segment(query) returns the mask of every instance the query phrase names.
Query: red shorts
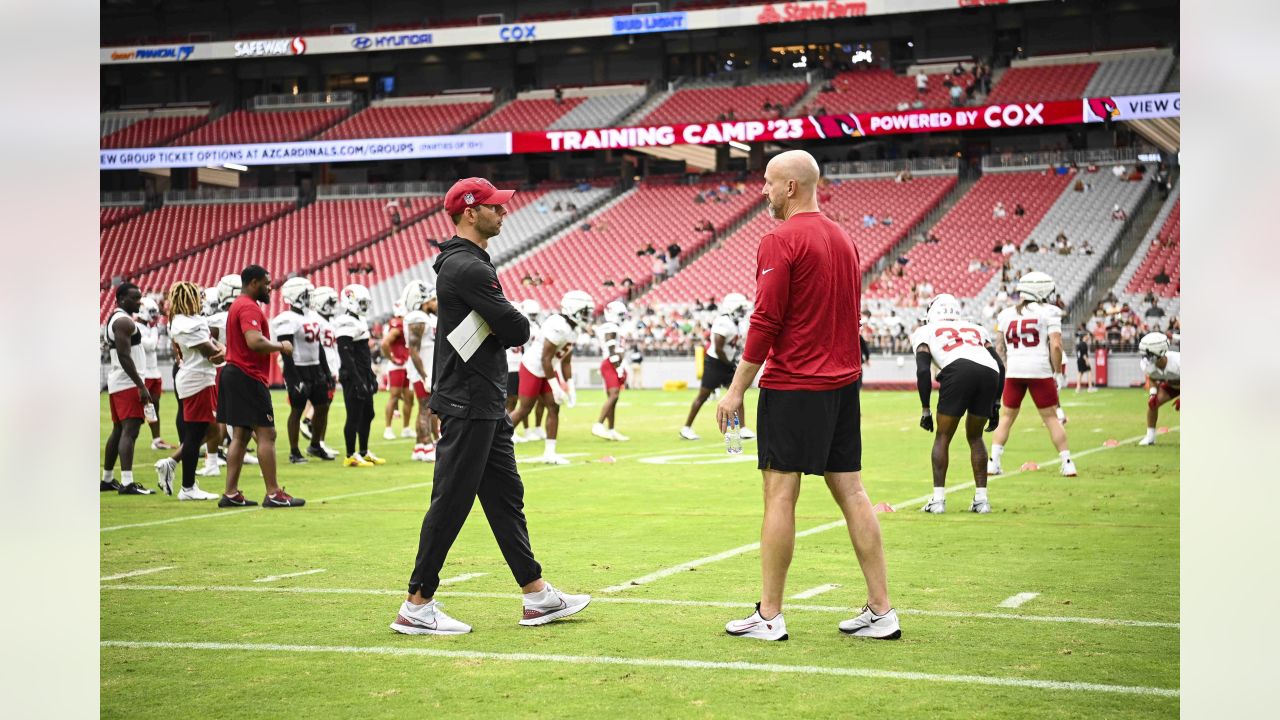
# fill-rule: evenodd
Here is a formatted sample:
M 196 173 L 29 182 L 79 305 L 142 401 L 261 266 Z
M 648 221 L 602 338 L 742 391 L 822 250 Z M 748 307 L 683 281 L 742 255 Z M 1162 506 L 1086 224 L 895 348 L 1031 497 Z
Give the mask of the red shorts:
M 161 378 L 144 378 L 144 384 L 154 402 L 158 405 L 160 397 L 163 393 L 163 384 Z
M 600 368 L 601 377 L 607 389 L 621 388 L 624 384 L 626 376 L 626 371 L 624 368 L 620 374 L 611 361 L 606 357 L 602 362 Z
M 392 367 L 387 374 L 387 380 L 388 388 L 406 388 L 410 387 L 407 369 L 403 367 Z
M 1059 404 L 1057 388 L 1054 378 L 1006 378 L 1003 393 L 1003 402 L 1004 406 L 1015 409 L 1020 408 L 1026 391 L 1030 391 L 1031 397 L 1037 409 L 1053 408 Z
M 429 399 L 430 393 L 421 379 L 413 381 L 412 385 L 415 396 L 420 400 L 425 401 Z
M 1180 394 L 1180 385 L 1175 386 L 1167 382 L 1159 382 L 1158 388 L 1163 391 L 1172 398 L 1177 398 Z
M 523 398 L 532 397 L 538 397 L 544 395 L 552 394 L 551 384 L 547 379 L 537 377 L 522 364 L 519 370 L 519 397 Z
M 218 393 L 216 385 L 211 385 L 201 390 L 195 394 L 182 400 L 183 421 L 190 423 L 211 423 L 216 422 L 216 413 Z
M 144 419 L 143 405 L 137 388 L 129 388 L 124 390 L 113 393 L 109 396 L 110 401 L 111 417 L 113 424 L 128 419 Z

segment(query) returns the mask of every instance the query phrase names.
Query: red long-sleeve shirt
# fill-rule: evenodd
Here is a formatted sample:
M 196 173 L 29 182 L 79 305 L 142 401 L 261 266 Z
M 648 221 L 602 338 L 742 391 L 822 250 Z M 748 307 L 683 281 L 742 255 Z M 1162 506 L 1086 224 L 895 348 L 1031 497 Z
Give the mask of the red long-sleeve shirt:
M 761 240 L 757 255 L 757 292 L 743 356 L 749 362 L 758 364 L 768 361 L 759 383 L 762 388 L 781 390 L 827 390 L 845 386 L 861 377 L 861 361 L 858 335 L 859 327 L 861 279 L 857 249 L 849 237 L 838 225 L 818 212 L 797 213 Z

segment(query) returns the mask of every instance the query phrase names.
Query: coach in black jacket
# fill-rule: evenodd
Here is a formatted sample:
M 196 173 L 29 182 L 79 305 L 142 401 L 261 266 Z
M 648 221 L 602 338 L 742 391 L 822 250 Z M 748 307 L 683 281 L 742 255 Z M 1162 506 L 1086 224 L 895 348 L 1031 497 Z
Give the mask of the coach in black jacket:
M 437 275 L 438 327 L 430 408 L 441 417 L 441 439 L 438 444 L 431 503 L 422 525 L 416 563 L 408 587 L 409 596 L 390 628 L 406 634 L 438 634 L 468 632 L 470 627 L 445 615 L 434 603 L 441 567 L 478 496 L 502 553 L 525 597 L 521 624 L 536 625 L 567 617 L 586 607 L 590 596 L 562 594 L 541 578 L 541 567 L 531 551 L 523 508 L 523 487 L 517 468 L 512 440 L 513 428 L 505 412 L 506 376 L 505 348 L 523 345 L 530 336 L 529 320 L 505 298 L 487 251 L 488 240 L 500 233 L 506 204 L 515 191 L 497 189 L 482 177 L 459 180 L 446 194 L 445 207 L 456 227 L 456 235 L 441 245 L 441 253 L 433 265 Z M 479 314 L 491 332 L 468 359 L 463 359 L 448 337 L 473 311 Z

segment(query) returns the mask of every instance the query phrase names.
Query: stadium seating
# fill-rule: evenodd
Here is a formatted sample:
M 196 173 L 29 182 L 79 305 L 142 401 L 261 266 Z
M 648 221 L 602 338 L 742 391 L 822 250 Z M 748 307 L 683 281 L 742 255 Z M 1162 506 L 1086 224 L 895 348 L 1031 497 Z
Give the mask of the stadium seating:
M 939 202 L 955 184 L 955 177 L 918 177 L 909 183 L 896 183 L 890 179 L 849 180 L 830 186 L 822 191 L 830 196 L 822 203 L 824 214 L 840 223 L 858 247 L 862 272 L 866 272 Z M 765 211 L 723 241 L 722 246 L 709 251 L 641 298 L 638 304 L 652 306 L 689 303 L 696 299 L 718 298 L 729 292 L 741 292 L 753 298 L 755 289 L 756 251 L 761 238 L 780 223 Z M 880 218 L 888 216 L 895 220 L 890 227 L 879 223 L 870 228 L 863 228 L 860 217 L 869 212 Z
M 583 101 L 550 124 L 547 129 L 554 130 L 607 127 L 617 125 L 641 100 L 646 92 L 644 86 L 612 86 L 605 88 L 573 88 L 564 90 L 565 97 L 582 97 Z
M 644 184 L 626 193 L 587 219 L 592 225 L 591 231 L 576 226 L 560 234 L 531 254 L 504 268 L 500 275 L 503 286 L 509 297 L 521 299 L 534 298 L 545 306 L 557 306 L 565 291 L 577 289 L 591 293 L 598 306 L 627 294 L 621 280 L 629 276 L 636 285 L 643 285 L 651 279 L 655 256 L 636 254 L 648 242 L 661 254 L 671 242 L 679 243 L 684 253 L 694 252 L 709 240 L 711 234 L 693 230 L 699 220 L 708 219 L 718 228 L 724 228 L 738 220 L 760 201 L 758 178 L 747 182 L 748 190 L 740 194 L 729 195 L 725 202 L 694 203 L 693 198 L 698 193 L 715 185 L 665 185 Z M 542 277 L 541 285 L 526 285 L 521 282 L 525 276 Z M 603 286 L 605 280 L 614 281 L 615 287 Z
M 1009 241 L 1019 246 L 1061 195 L 1068 183 L 1068 176 L 1035 172 L 989 173 L 978 180 L 931 230 L 942 241 L 935 244 L 918 244 L 906 253 L 908 263 L 903 269 L 903 276 L 881 277 L 871 283 L 864 291 L 870 298 L 896 299 L 904 306 L 912 287 L 926 281 L 932 285 L 935 293 L 948 292 L 960 297 L 974 297 L 997 274 L 1002 256 L 992 249 Z M 1007 211 L 1007 218 L 993 219 L 993 206 L 1002 201 Z M 970 261 L 986 261 L 990 267 L 969 271 Z M 1019 203 L 1025 208 L 1025 216 L 1016 217 L 1012 209 Z
M 1016 102 L 1070 100 L 1084 98 L 1086 88 L 1099 66 L 1098 62 L 1072 64 L 1032 66 L 1010 68 L 993 88 L 987 100 L 988 104 L 1003 104 Z
M 546 129 L 568 112 L 584 102 L 584 98 L 574 98 L 566 97 L 559 103 L 552 98 L 517 99 L 509 103 L 468 129 L 468 133 L 536 131 Z
M 405 137 L 452 134 L 473 123 L 492 107 L 492 100 L 474 101 L 440 102 L 443 98 L 423 99 L 422 104 L 398 101 L 393 104 L 375 101 L 374 105 L 348 118 L 321 134 L 317 139 L 326 140 L 337 140 L 376 137 Z
M 742 120 L 773 117 L 773 113 L 763 109 L 764 103 L 781 104 L 789 108 L 797 102 L 807 89 L 805 82 L 782 82 L 740 86 L 711 86 L 705 87 L 689 86 L 681 87 L 645 115 L 643 123 L 651 125 L 710 122 L 720 115 L 732 112 L 735 119 Z
M 169 205 L 103 229 L 100 234 L 100 280 L 107 283 L 116 275 L 124 276 L 152 264 L 160 262 L 230 233 L 234 233 L 288 209 L 288 203 L 234 203 L 226 204 Z M 166 291 L 170 281 L 146 286 L 147 290 Z M 140 210 L 140 208 L 103 208 L 104 215 L 107 210 Z
M 163 145 L 202 124 L 206 120 L 206 115 L 189 115 L 187 116 L 171 116 L 142 118 L 125 126 L 121 129 L 104 136 L 100 139 L 100 147 L 104 149 L 114 149 L 144 147 Z
M 144 212 L 143 206 L 113 206 L 113 207 L 100 207 L 100 229 L 104 230 L 109 227 L 119 224 L 136 216 Z
M 1159 52 L 1143 56 L 1123 58 L 1102 62 L 1084 90 L 1084 97 L 1129 95 L 1160 92 L 1174 66 L 1175 58 L 1169 52 Z
M 183 146 L 297 141 L 309 138 L 338 121 L 347 112 L 347 108 L 327 108 L 323 109 L 255 111 L 243 110 L 234 111 L 177 138 L 170 144 Z
M 1169 316 L 1177 316 L 1180 303 L 1180 189 L 1175 187 L 1139 248 L 1124 269 L 1115 286 L 1115 295 L 1135 309 L 1143 307 L 1142 299 L 1149 291 L 1158 297 Z M 1162 269 L 1170 278 L 1169 284 L 1156 284 L 1153 279 Z
M 833 91 L 819 93 L 812 103 L 813 109 L 824 108 L 828 114 L 887 111 L 895 110 L 901 103 L 911 103 L 918 97 L 923 100 L 925 108 L 938 108 L 950 106 L 949 90 L 941 84 L 945 74 L 930 75 L 926 92 L 923 96 L 917 92 L 915 75 L 897 75 L 892 70 L 874 69 L 870 70 L 845 72 L 832 79 Z M 959 80 L 962 88 L 971 80 L 967 73 Z

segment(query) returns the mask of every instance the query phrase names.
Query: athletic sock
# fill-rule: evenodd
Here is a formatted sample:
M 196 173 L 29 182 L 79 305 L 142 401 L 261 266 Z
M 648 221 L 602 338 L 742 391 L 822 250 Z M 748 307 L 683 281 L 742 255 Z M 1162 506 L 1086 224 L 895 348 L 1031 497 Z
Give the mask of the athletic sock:
M 999 461 L 1002 455 L 1004 450 L 1004 446 L 1000 444 L 993 444 L 991 451 L 991 456 L 993 460 Z
M 133 484 L 133 475 L 132 471 L 121 471 L 121 486 L 127 486 Z
M 405 600 L 405 604 L 408 609 L 413 612 L 418 612 L 422 610 L 428 603 L 416 604 Z
M 945 487 L 936 487 L 936 485 L 933 489 L 933 501 L 945 501 Z
M 555 454 L 556 448 L 556 439 L 548 439 L 543 442 L 545 442 L 544 453 L 547 455 Z
M 691 427 L 687 425 L 682 427 L 682 431 L 686 431 L 691 430 Z
M 1156 435 L 1156 427 L 1148 427 L 1146 431 L 1146 439 L 1154 439 Z
M 1060 458 L 1064 462 L 1068 461 L 1071 459 L 1069 450 L 1064 450 L 1059 453 Z
M 546 583 L 543 590 L 523 594 L 523 600 L 525 605 L 538 606 L 548 604 L 551 597 L 549 597 L 551 588 L 550 584 Z
M 987 501 L 987 488 L 983 487 L 984 488 L 976 488 L 975 491 L 974 498 L 975 502 L 983 502 Z
M 102 482 L 106 483 L 110 483 L 114 481 L 114 470 L 103 470 Z

